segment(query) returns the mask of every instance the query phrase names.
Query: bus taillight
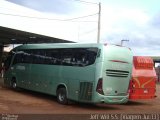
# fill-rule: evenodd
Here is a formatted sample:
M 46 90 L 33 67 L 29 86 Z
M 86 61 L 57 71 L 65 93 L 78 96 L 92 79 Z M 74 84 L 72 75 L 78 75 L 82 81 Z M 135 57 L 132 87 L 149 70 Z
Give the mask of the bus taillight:
M 100 94 L 104 95 L 103 88 L 103 79 L 101 77 L 98 81 L 96 91 Z

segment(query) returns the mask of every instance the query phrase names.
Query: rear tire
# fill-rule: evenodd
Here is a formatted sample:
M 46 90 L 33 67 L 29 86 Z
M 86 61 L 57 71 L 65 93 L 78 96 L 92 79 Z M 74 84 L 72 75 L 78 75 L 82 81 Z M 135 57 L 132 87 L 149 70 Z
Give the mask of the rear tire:
M 68 104 L 67 93 L 65 88 L 59 88 L 57 91 L 57 101 L 61 104 L 66 104 L 64 105 Z
M 15 79 L 12 79 L 11 83 L 11 87 L 16 90 L 17 88 L 17 83 Z

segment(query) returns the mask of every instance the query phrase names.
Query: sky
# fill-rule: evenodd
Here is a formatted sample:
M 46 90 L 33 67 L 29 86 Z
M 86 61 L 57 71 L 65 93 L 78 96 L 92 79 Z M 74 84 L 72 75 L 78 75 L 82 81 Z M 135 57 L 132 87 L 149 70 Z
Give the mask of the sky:
M 99 11 L 98 3 L 101 2 L 101 17 L 100 42 L 103 43 L 116 44 L 120 44 L 122 39 L 127 41 L 123 45 L 131 48 L 134 54 L 134 55 L 153 56 L 159 56 L 160 50 L 160 6 L 160 0 L 83 0 L 35 0 L 0 0 L 0 26 L 9 27 L 30 32 L 41 34 L 82 43 L 97 43 L 97 33 L 98 9 Z M 87 15 L 89 17 L 83 17 Z M 19 16 L 12 16 L 17 15 Z

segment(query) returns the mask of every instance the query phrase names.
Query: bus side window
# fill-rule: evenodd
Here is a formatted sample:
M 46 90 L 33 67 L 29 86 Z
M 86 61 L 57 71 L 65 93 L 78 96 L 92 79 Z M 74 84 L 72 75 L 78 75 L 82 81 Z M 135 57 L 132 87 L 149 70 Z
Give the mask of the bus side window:
M 13 65 L 16 64 L 25 62 L 24 61 L 24 57 L 22 52 L 17 52 L 15 56 L 13 61 Z
M 60 49 L 48 49 L 50 50 L 46 50 L 45 63 L 46 64 L 57 65 L 61 65 L 61 60 L 62 62 L 61 57 L 61 53 Z
M 45 64 L 45 56 L 46 54 L 44 50 L 42 50 L 38 49 L 40 50 L 36 49 L 38 50 L 33 50 L 32 56 L 32 60 L 34 64 Z
M 96 48 L 77 48 L 73 50 L 74 52 L 72 56 L 72 64 L 74 64 L 74 66 L 80 66 L 81 67 L 90 65 L 94 64 L 94 63 L 96 59 L 98 49 Z
M 71 66 L 72 66 L 72 62 L 73 58 L 72 60 L 73 51 L 75 50 L 69 49 L 63 49 L 62 56 L 62 65 Z
M 31 52 L 30 50 L 25 50 L 23 54 L 23 59 L 24 57 L 23 63 L 32 63 L 32 59 Z
M 72 58 L 74 61 L 74 66 L 78 66 L 83 67 L 81 66 L 86 66 L 86 56 L 85 49 L 81 48 L 76 49 L 78 48 L 76 48 L 74 51 L 74 54 Z
M 95 61 L 97 56 L 98 49 L 96 48 L 88 48 L 90 49 L 86 49 L 87 55 L 88 65 L 94 64 Z

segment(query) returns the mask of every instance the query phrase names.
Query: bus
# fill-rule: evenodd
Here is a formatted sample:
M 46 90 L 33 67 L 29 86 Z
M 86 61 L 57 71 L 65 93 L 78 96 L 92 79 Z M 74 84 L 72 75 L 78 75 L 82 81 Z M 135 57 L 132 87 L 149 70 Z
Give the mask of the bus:
M 130 94 L 129 98 L 130 100 L 139 99 L 151 99 L 155 98 L 156 88 L 156 73 L 154 67 L 154 63 L 151 57 L 143 56 L 134 56 L 133 59 L 133 64 L 132 77 L 130 83 Z
M 19 46 L 15 48 L 10 52 L 6 61 L 5 62 L 5 67 L 4 82 L 6 85 L 16 89 L 17 87 L 48 94 L 53 95 L 57 97 L 57 101 L 62 104 L 67 104 L 69 100 L 87 103 L 105 103 L 116 104 L 126 103 L 129 97 L 128 88 L 131 77 L 132 67 L 132 61 L 133 57 L 132 52 L 129 48 L 124 47 L 115 45 L 103 44 L 93 44 L 63 43 L 55 44 L 27 44 Z

